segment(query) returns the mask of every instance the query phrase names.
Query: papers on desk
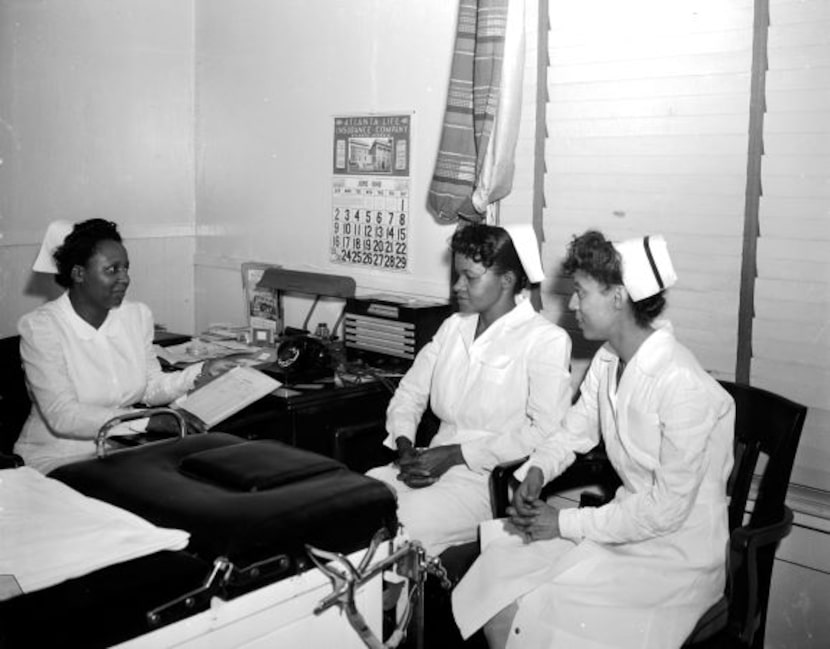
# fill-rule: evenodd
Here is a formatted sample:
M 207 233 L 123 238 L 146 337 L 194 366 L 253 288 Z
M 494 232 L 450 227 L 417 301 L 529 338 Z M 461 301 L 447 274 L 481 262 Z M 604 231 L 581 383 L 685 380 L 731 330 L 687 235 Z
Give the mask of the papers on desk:
M 238 366 L 225 373 L 176 402 L 176 406 L 186 411 L 197 418 L 209 429 L 268 394 L 273 392 L 281 386 L 280 382 L 253 368 Z
M 154 345 L 154 351 L 158 357 L 172 365 L 187 365 L 206 360 L 244 354 L 252 355 L 262 350 L 237 341 L 205 340 L 195 339 L 188 342 L 165 347 Z

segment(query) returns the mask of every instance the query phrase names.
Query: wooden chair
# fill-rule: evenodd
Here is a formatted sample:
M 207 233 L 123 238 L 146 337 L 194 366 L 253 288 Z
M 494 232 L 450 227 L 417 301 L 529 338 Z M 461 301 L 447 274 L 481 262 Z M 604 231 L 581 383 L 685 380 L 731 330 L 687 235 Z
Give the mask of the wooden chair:
M 16 335 L 0 339 L 0 468 L 6 468 L 21 465 L 22 461 L 19 457 L 13 454 L 14 445 L 28 416 L 31 404 L 27 390 L 19 351 L 20 337 Z
M 791 530 L 794 515 L 785 503 L 792 468 L 807 410 L 805 406 L 763 389 L 721 380 L 721 385 L 734 397 L 736 405 L 735 438 L 735 463 L 728 482 L 730 535 L 726 587 L 723 597 L 704 614 L 683 646 L 690 649 L 713 649 L 722 647 L 763 648 L 768 601 L 774 558 L 778 544 Z M 605 496 L 614 496 L 607 488 L 614 483 L 609 477 L 610 466 L 601 454 L 595 454 L 583 467 L 575 466 L 544 487 L 543 497 L 584 484 L 606 483 Z M 516 464 L 501 466 L 492 474 L 491 487 L 496 516 L 505 516 L 514 471 Z M 747 514 L 747 501 L 753 493 L 753 510 Z M 586 505 L 602 504 L 605 498 L 592 499 Z M 764 455 L 767 463 L 758 461 Z

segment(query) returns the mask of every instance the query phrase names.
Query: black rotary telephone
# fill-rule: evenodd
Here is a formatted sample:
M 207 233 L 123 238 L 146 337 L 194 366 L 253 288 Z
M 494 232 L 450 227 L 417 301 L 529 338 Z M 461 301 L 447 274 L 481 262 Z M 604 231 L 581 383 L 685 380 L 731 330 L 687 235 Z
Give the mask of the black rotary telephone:
M 276 359 L 274 365 L 276 370 L 281 371 L 297 380 L 318 378 L 332 372 L 332 358 L 327 346 L 321 339 L 306 334 L 287 336 L 281 340 L 277 348 Z

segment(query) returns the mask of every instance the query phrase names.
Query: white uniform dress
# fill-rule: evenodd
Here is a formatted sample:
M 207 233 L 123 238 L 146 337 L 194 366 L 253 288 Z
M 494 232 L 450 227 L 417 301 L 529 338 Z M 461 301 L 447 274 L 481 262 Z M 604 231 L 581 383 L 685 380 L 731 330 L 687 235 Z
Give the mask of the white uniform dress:
M 733 463 L 734 401 L 668 331 L 657 330 L 641 345 L 616 386 L 619 358 L 605 346 L 595 355 L 581 389 L 581 398 L 569 411 L 563 427 L 519 469 L 522 478 L 530 466 L 540 466 L 547 481 L 562 472 L 574 459 L 573 451 L 584 452 L 595 446 L 600 430 L 609 458 L 623 482 L 612 502 L 601 507 L 563 510 L 558 514 L 562 538 L 526 543 L 516 536 L 503 536 L 488 545 L 453 593 L 454 616 L 465 638 L 511 602 L 518 601 L 518 611 L 509 634 L 508 647 L 579 649 L 679 648 L 702 613 L 723 594 L 728 533 L 726 483 Z
M 71 305 L 67 292 L 58 298 L 41 306 L 20 319 L 18 329 L 21 336 L 21 354 L 33 406 L 14 449 L 29 466 L 45 473 L 66 462 L 94 454 L 94 439 L 100 427 L 112 417 L 129 411 L 139 401 L 149 405 L 166 404 L 190 390 L 201 368 L 201 363 L 181 372 L 163 373 L 152 348 L 153 322 L 149 308 L 143 304 L 125 301 L 118 307 L 110 310 L 104 323 L 97 330 L 79 316 Z
M 488 484 L 489 473 L 496 464 L 528 455 L 543 439 L 557 429 L 570 403 L 569 365 L 571 342 L 565 331 L 534 311 L 529 301 L 522 301 L 475 339 L 478 314 L 454 314 L 445 321 L 430 343 L 426 344 L 401 382 L 387 409 L 387 446 L 394 449 L 396 437 L 403 436 L 414 441 L 419 421 L 428 404 L 440 420 L 440 427 L 429 446 L 460 444 L 466 465 L 454 466 L 431 486 L 412 490 L 397 479 L 398 467 L 390 465 L 373 469 L 367 474 L 385 481 L 398 493 L 398 516 L 409 536 L 422 542 L 428 553 L 435 555 L 450 546 L 475 540 L 479 523 L 492 517 Z

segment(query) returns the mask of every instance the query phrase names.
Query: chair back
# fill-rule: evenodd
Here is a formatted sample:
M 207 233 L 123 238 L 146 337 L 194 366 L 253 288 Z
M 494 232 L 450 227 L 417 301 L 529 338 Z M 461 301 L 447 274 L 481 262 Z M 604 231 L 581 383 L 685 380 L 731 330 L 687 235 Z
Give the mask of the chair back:
M 735 463 L 727 485 L 730 497 L 729 526 L 731 532 L 742 525 L 755 474 L 759 476 L 753 510 L 747 523 L 749 528 L 759 528 L 780 520 L 784 511 L 785 501 L 795 456 L 807 411 L 807 407 L 761 388 L 724 381 L 719 382 L 735 400 L 736 409 L 734 452 Z
M 760 649 L 764 644 L 767 609 L 773 565 L 778 542 L 789 533 L 792 523 L 792 512 L 786 505 L 786 497 L 795 456 L 807 411 L 807 407 L 761 388 L 721 381 L 721 385 L 733 396 L 736 406 L 735 439 L 734 443 L 735 463 L 728 482 L 730 543 L 726 597 L 728 604 L 727 632 L 744 646 Z M 751 494 L 755 503 L 746 521 L 747 502 Z M 753 482 L 758 486 L 753 494 Z
M 10 455 L 29 413 L 31 405 L 25 382 L 25 378 L 20 355 L 20 337 L 16 335 L 0 339 L 0 454 Z

